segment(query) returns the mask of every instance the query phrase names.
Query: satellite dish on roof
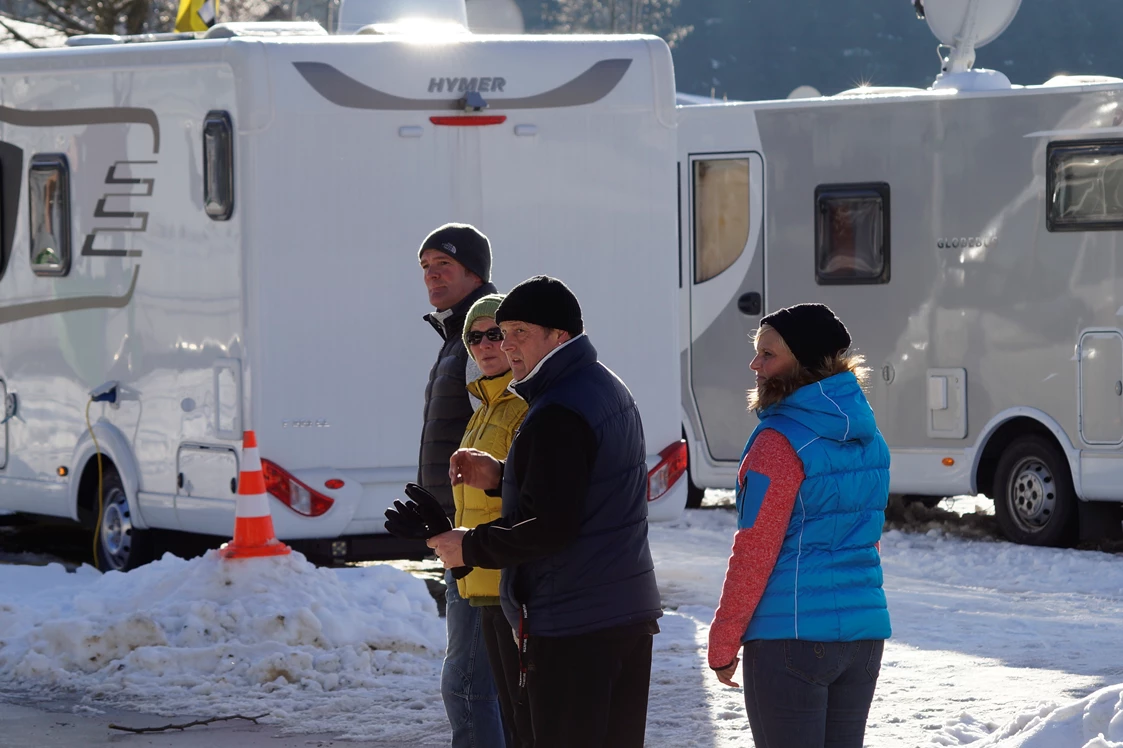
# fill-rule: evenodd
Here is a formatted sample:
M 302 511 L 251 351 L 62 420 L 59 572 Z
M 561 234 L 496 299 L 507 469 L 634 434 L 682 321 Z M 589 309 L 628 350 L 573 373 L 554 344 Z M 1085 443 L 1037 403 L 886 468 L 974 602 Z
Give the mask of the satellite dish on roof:
M 922 13 L 933 34 L 944 44 L 954 48 L 968 41 L 975 48 L 981 47 L 993 41 L 1007 28 L 1019 10 L 1021 0 L 923 0 L 918 6 L 918 13 Z
M 1007 28 L 1018 12 L 1022 0 L 912 0 L 918 17 L 925 19 L 933 33 L 948 50 L 947 57 L 941 57 L 941 71 L 932 88 L 981 89 L 1009 88 L 1009 81 L 1001 72 L 985 70 L 971 70 L 975 60 L 975 49 L 991 42 Z

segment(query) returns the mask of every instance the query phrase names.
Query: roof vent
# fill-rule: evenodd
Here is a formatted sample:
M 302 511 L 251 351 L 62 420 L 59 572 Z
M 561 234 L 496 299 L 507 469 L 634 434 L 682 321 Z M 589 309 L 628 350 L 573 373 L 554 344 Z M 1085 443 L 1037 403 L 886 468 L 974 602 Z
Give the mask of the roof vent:
M 414 19 L 409 19 L 399 22 L 372 23 L 365 25 L 355 31 L 355 35 L 417 35 L 429 37 L 466 35 L 470 33 L 469 29 L 454 22 L 444 21 L 434 21 Z
M 67 39 L 65 45 L 69 47 L 95 46 L 132 43 L 147 43 L 169 41 L 191 40 L 196 38 L 196 34 L 191 32 L 163 32 L 131 35 L 97 34 L 77 35 Z
M 445 29 L 452 24 L 465 31 L 469 28 L 465 0 L 342 0 L 338 12 L 338 20 L 335 32 L 340 34 L 365 33 L 425 33 L 427 25 L 433 29 Z
M 868 96 L 908 95 L 923 91 L 923 89 L 913 87 L 893 86 L 862 86 L 843 91 L 835 95 L 833 98 L 846 98 Z
M 1117 77 L 1096 75 L 1073 75 L 1061 74 L 1051 78 L 1042 85 L 1045 87 L 1058 87 L 1079 86 L 1123 83 L 1123 79 Z
M 318 22 L 229 22 L 216 24 L 203 33 L 201 39 L 219 39 L 237 37 L 319 36 L 326 36 L 327 32 Z
M 123 43 L 123 39 L 121 35 L 101 34 L 88 34 L 69 37 L 65 42 L 65 46 L 72 47 L 106 45 Z

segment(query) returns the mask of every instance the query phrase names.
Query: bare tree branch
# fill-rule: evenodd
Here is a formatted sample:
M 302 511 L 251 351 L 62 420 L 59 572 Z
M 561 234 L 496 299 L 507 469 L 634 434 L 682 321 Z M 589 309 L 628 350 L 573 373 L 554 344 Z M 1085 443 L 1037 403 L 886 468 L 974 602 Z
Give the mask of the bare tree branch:
M 143 733 L 149 733 L 173 730 L 184 730 L 191 727 L 210 724 L 215 722 L 238 719 L 247 720 L 259 725 L 257 720 L 262 718 L 268 716 L 268 713 L 254 716 L 234 715 L 222 717 L 217 717 L 180 724 L 170 724 L 158 727 L 138 728 L 123 726 L 111 723 L 107 726 L 110 729 L 125 731 L 138 734 Z
M 15 27 L 4 21 L 4 17 L 0 14 L 0 26 L 11 35 L 11 37 L 17 41 L 25 44 L 31 48 L 41 48 L 41 45 L 37 44 L 17 31 Z
M 52 15 L 59 19 L 65 26 L 62 30 L 68 33 L 83 33 L 88 34 L 97 33 L 96 27 L 71 14 L 50 0 L 33 0 L 33 2 L 43 8 Z
M 66 33 L 68 29 L 56 21 L 47 19 L 37 18 L 33 20 L 25 17 L 21 17 L 6 11 L 0 11 L 0 17 L 13 21 L 34 23 L 35 25 L 44 27 L 59 32 Z

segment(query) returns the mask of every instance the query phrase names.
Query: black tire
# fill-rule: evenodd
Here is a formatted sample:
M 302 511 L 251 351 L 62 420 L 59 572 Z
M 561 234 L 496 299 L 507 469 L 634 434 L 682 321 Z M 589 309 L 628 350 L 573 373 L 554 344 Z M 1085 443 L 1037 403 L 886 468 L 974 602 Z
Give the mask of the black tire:
M 995 513 L 1000 530 L 1011 541 L 1027 545 L 1061 547 L 1071 546 L 1078 538 L 1078 508 L 1069 465 L 1064 455 L 1054 442 L 1042 436 L 1031 435 L 1018 438 L 1007 447 L 997 465 L 994 489 Z
M 693 482 L 690 468 L 689 447 L 689 442 L 688 440 L 687 459 L 687 471 L 685 477 L 687 481 L 687 498 L 685 508 L 692 509 L 700 508 L 704 497 L 705 489 L 697 487 Z M 686 431 L 684 426 L 682 433 L 683 439 L 687 439 Z
M 136 529 L 132 524 L 132 511 L 123 482 L 112 464 L 106 464 L 103 469 L 103 493 L 102 512 L 98 520 L 96 547 L 98 567 L 103 572 L 112 570 L 127 571 L 138 567 L 153 560 L 154 548 L 150 533 Z M 92 503 L 96 512 L 97 506 L 97 497 L 96 492 Z
M 693 509 L 701 507 L 706 489 L 695 486 L 688 472 L 686 476 L 688 493 L 685 507 Z

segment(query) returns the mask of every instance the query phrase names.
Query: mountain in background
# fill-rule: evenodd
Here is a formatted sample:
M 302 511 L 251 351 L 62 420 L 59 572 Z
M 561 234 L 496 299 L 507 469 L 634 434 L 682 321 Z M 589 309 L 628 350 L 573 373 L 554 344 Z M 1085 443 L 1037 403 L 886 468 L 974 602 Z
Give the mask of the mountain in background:
M 799 85 L 811 85 L 827 96 L 861 84 L 928 87 L 940 71 L 936 47 L 938 42 L 924 21 L 917 18 L 909 0 L 682 0 L 673 17 L 675 24 L 694 28 L 673 50 L 677 87 L 680 92 L 742 100 L 783 99 Z M 1114 75 L 1123 78 L 1123 0 L 1023 0 L 1019 13 L 1001 36 L 977 51 L 976 66 L 1002 71 L 1016 84 L 1041 84 L 1057 73 Z M 528 31 L 547 31 L 543 21 L 543 0 L 519 0 Z

